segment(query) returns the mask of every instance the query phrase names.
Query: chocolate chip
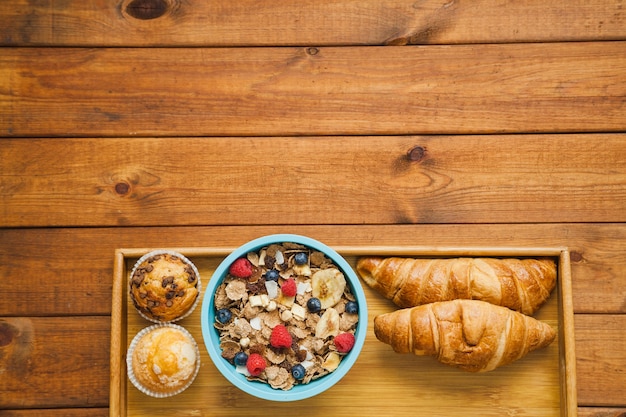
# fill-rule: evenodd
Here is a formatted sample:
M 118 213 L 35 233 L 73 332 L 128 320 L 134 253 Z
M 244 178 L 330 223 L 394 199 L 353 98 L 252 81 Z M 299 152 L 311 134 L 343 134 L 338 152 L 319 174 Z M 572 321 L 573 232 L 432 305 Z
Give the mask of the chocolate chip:
M 146 292 L 143 292 L 139 293 L 139 295 L 141 299 L 145 299 L 146 298 L 148 294 Z
M 191 283 L 193 283 L 194 282 L 196 278 L 195 275 L 190 275 L 188 278 L 188 282 Z
M 166 299 L 170 300 L 171 299 L 175 297 L 176 295 L 177 294 L 173 291 L 168 291 L 166 294 Z
M 140 286 L 145 277 L 145 276 L 141 270 L 138 274 L 137 271 L 134 276 L 132 278 L 132 284 L 138 287 Z
M 175 295 L 178 297 L 183 297 L 185 293 L 185 292 L 186 291 L 182 290 L 180 291 Z
M 174 303 L 170 300 L 169 299 L 166 303 L 166 304 L 167 307 L 171 307 L 173 304 Z
M 152 264 L 149 264 L 145 267 L 145 271 L 149 273 L 153 271 L 154 267 Z
M 175 278 L 173 276 L 169 276 L 164 278 L 163 277 L 162 284 L 162 288 L 166 288 L 168 285 L 173 283 Z

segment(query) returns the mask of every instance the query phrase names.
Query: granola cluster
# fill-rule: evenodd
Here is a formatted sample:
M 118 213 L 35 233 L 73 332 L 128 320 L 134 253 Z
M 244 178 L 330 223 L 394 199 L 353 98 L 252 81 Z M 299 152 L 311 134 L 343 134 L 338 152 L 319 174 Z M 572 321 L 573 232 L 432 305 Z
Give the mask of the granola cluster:
M 265 382 L 275 389 L 290 390 L 295 384 L 306 384 L 335 370 L 351 347 L 346 349 L 345 339 L 353 340 L 358 320 L 358 306 L 341 270 L 321 252 L 296 243 L 287 242 L 280 244 L 273 244 L 236 261 L 222 283 L 218 286 L 215 296 L 216 320 L 214 326 L 219 331 L 222 356 L 250 380 Z M 284 332 L 283 325 L 289 334 L 276 335 L 278 329 Z M 340 335 L 341 343 L 335 343 L 335 338 Z

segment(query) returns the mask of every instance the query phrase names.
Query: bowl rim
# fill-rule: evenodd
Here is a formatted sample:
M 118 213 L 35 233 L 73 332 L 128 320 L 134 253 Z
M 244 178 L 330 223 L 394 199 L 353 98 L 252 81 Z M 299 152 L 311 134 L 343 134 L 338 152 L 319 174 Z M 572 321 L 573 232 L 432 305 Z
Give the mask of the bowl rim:
M 343 378 L 355 363 L 364 344 L 367 331 L 367 320 L 368 316 L 366 298 L 358 276 L 348 262 L 336 251 L 322 242 L 306 236 L 294 234 L 273 234 L 256 238 L 245 243 L 227 255 L 215 270 L 206 287 L 201 309 L 201 327 L 204 344 L 213 363 L 224 377 L 232 384 L 241 390 L 258 398 L 274 401 L 294 401 L 307 399 L 325 391 L 334 385 Z M 236 372 L 234 367 L 225 361 L 221 356 L 219 345 L 213 342 L 219 340 L 217 331 L 213 325 L 215 314 L 213 296 L 229 267 L 236 259 L 273 243 L 282 243 L 289 242 L 301 244 L 324 253 L 337 265 L 344 274 L 353 294 L 358 301 L 359 319 L 355 334 L 355 344 L 353 348 L 342 360 L 339 367 L 335 371 L 307 384 L 297 385 L 287 391 L 273 388 L 268 384 L 246 380 L 245 376 Z

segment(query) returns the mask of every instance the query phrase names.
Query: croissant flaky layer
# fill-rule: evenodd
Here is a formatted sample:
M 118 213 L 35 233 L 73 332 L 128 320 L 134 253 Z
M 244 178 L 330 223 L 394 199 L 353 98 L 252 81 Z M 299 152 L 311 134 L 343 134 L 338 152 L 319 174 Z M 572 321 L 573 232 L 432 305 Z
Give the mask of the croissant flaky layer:
M 556 265 L 553 259 L 448 258 L 444 259 L 418 259 L 398 257 L 365 257 L 358 260 L 356 270 L 365 283 L 400 307 L 411 307 L 434 302 L 458 299 L 475 299 L 506 307 L 531 315 L 548 299 L 556 284 Z
M 485 372 L 510 363 L 523 357 L 531 351 L 547 346 L 555 339 L 556 333 L 552 327 L 531 317 L 500 306 L 477 300 L 452 300 L 403 309 L 377 316 L 374 320 L 374 329 L 376 337 L 381 341 L 390 345 L 397 352 L 432 356 L 442 363 L 472 372 Z

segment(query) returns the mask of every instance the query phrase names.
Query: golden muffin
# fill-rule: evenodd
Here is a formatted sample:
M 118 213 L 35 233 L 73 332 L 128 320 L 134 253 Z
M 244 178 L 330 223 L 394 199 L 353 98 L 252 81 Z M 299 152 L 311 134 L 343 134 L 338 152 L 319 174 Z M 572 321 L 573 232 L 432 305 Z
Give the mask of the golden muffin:
M 198 372 L 200 359 L 197 345 L 192 335 L 186 330 L 180 326 L 171 324 L 160 324 L 146 328 L 137 334 L 131 343 L 127 357 L 128 376 L 131 381 L 140 391 L 155 397 L 165 397 L 178 394 L 191 385 Z
M 155 251 L 147 254 L 138 260 L 132 272 L 129 283 L 131 300 L 136 308 L 143 317 L 154 322 L 169 322 L 178 320 L 191 313 L 197 302 L 200 290 L 200 277 L 196 267 L 184 256 L 175 252 L 163 251 Z

